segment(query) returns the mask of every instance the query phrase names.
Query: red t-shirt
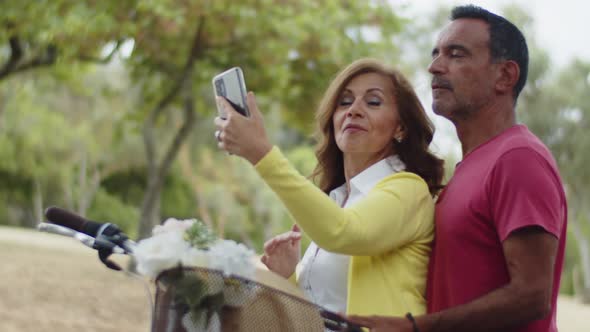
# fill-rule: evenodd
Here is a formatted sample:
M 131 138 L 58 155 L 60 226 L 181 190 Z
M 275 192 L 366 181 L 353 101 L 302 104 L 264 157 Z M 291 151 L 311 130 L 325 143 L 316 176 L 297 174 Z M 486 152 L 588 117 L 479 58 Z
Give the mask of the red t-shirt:
M 502 248 L 502 242 L 515 230 L 528 226 L 539 226 L 559 239 L 558 253 L 555 264 L 551 315 L 542 320 L 535 321 L 515 330 L 521 332 L 544 331 L 556 331 L 556 303 L 564 255 L 566 233 L 567 211 L 565 195 L 555 161 L 546 147 L 523 124 L 512 127 L 470 152 L 456 168 L 454 175 L 438 199 L 436 206 L 435 224 L 436 234 L 429 269 L 427 292 L 428 312 L 436 312 L 472 301 L 508 283 L 509 275 Z

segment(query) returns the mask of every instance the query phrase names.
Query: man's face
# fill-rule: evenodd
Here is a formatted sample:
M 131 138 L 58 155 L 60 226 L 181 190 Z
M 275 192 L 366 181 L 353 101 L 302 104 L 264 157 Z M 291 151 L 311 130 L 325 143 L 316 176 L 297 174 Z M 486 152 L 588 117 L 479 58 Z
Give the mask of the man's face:
M 432 61 L 428 69 L 432 76 L 433 111 L 437 114 L 443 116 L 454 122 L 460 120 L 468 119 L 484 107 L 493 101 L 496 76 L 495 66 L 492 62 L 489 47 L 489 29 L 486 22 L 476 19 L 458 19 L 451 22 L 440 34 L 435 47 L 432 52 Z

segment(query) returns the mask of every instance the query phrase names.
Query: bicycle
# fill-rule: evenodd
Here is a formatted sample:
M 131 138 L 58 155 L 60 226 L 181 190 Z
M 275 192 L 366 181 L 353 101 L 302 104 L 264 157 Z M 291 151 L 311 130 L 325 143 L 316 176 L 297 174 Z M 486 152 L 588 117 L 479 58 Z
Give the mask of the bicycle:
M 340 315 L 329 311 L 305 299 L 297 288 L 286 280 L 269 271 L 257 269 L 254 280 L 232 275 L 225 275 L 222 271 L 201 267 L 176 267 L 160 273 L 156 279 L 154 301 L 150 292 L 149 299 L 152 309 L 151 332 L 187 332 L 202 331 L 206 332 L 277 331 L 327 331 L 362 332 L 360 327 L 350 323 Z M 132 256 L 136 244 L 132 241 L 114 225 L 109 223 L 104 224 L 91 221 L 63 209 L 53 207 L 46 210 L 45 216 L 51 223 L 39 223 L 38 230 L 76 238 L 85 245 L 98 251 L 99 260 L 109 268 L 118 271 L 124 270 L 108 258 L 113 254 L 123 254 Z M 191 281 L 189 293 L 186 289 L 186 280 Z

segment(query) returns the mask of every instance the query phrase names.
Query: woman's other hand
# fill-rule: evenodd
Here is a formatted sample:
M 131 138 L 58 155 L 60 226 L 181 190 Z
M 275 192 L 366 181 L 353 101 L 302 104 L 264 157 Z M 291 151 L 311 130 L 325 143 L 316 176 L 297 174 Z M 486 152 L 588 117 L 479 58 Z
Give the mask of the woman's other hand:
M 250 91 L 247 96 L 247 102 L 250 113 L 250 117 L 246 117 L 236 111 L 227 100 L 221 97 L 217 97 L 217 101 L 225 110 L 226 118 L 216 117 L 214 121 L 218 131 L 216 135 L 218 142 L 218 147 L 232 154 L 240 156 L 248 160 L 254 165 L 261 159 L 271 150 L 272 146 L 267 137 L 263 122 L 263 118 L 258 108 L 254 94 Z
M 272 271 L 288 279 L 294 273 L 300 258 L 301 246 L 300 248 L 301 233 L 298 226 L 294 225 L 291 231 L 278 235 L 266 242 L 264 246 L 264 254 L 261 258 L 261 262 L 267 266 Z

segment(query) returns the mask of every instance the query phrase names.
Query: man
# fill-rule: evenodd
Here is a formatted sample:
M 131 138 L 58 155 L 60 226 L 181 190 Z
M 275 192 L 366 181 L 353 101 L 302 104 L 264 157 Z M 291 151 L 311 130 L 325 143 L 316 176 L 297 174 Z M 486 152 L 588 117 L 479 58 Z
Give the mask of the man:
M 432 55 L 429 71 L 432 76 L 433 111 L 453 122 L 462 145 L 463 159 L 457 166 L 454 175 L 438 199 L 435 217 L 436 236 L 429 268 L 427 296 L 429 314 L 408 318 L 350 316 L 351 321 L 370 327 L 372 331 L 516 331 L 521 332 L 556 331 L 556 303 L 563 261 L 567 220 L 567 209 L 564 191 L 555 162 L 549 151 L 525 126 L 516 124 L 515 104 L 526 80 L 528 64 L 528 50 L 522 33 L 505 19 L 476 6 L 460 6 L 453 10 L 450 22 L 440 34 Z

